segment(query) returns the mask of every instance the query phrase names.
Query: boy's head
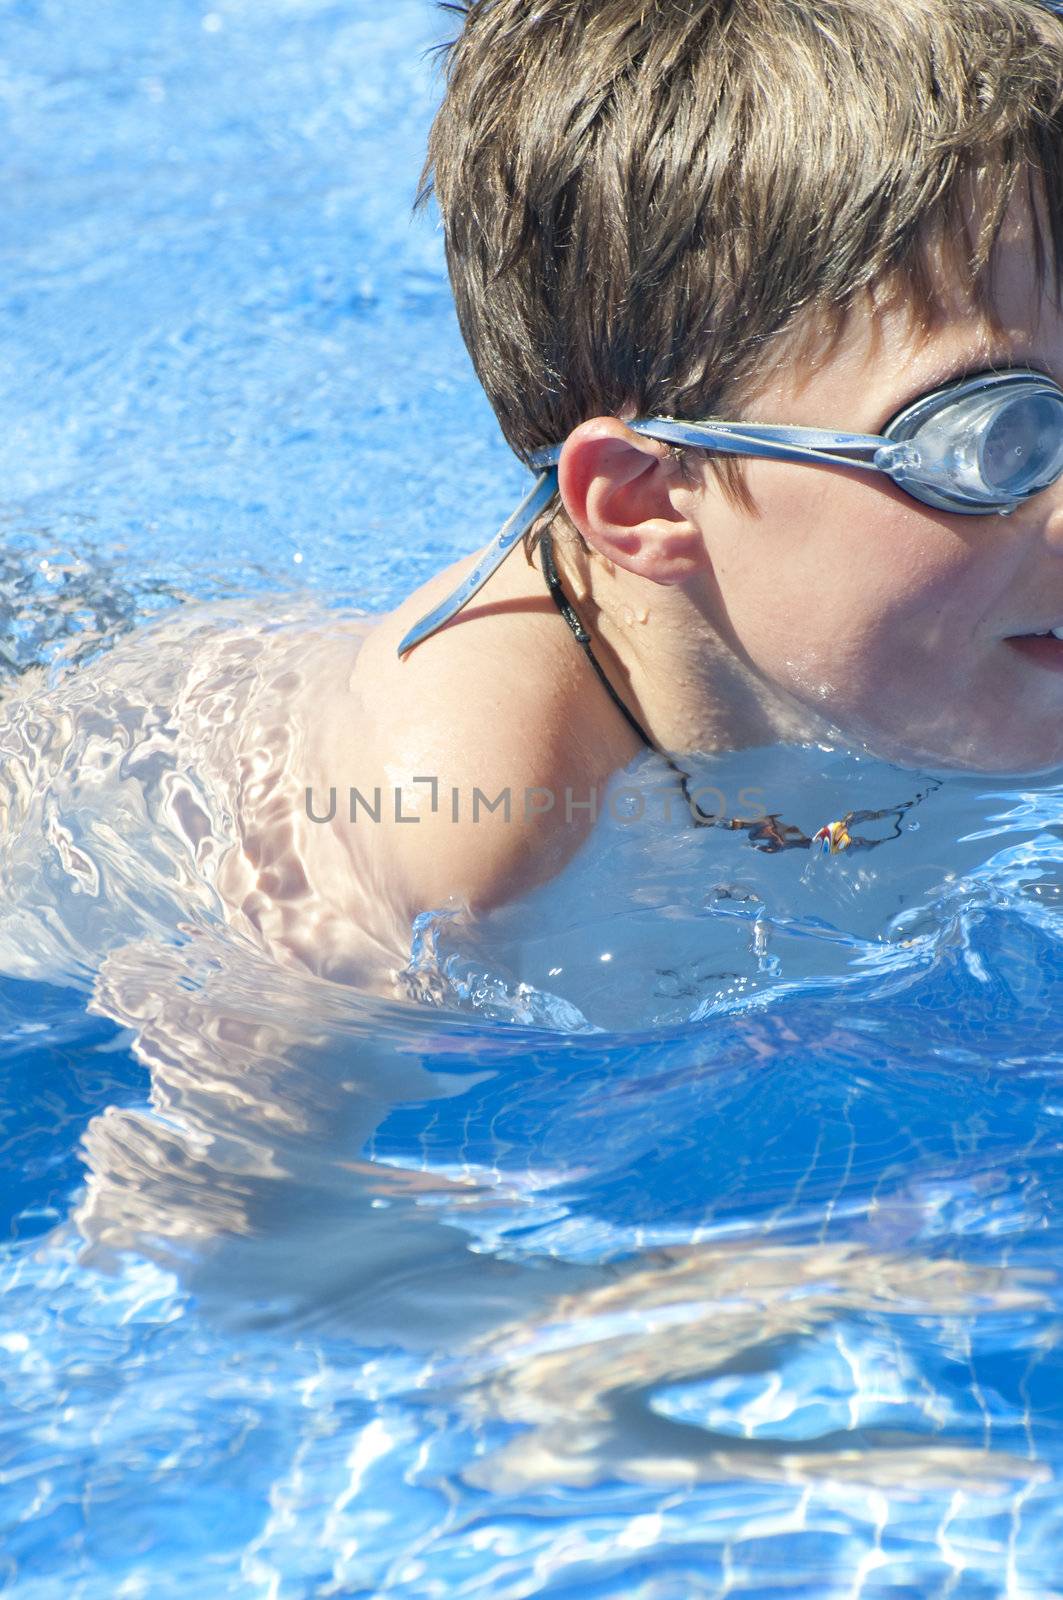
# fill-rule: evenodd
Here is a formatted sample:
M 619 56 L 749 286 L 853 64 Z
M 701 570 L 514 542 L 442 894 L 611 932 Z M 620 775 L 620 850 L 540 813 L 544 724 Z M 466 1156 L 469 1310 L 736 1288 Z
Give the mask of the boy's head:
M 985 302 L 991 249 L 1013 189 L 1041 170 L 1050 238 L 1063 267 L 1063 22 L 1034 0 L 515 0 L 467 0 L 462 32 L 449 51 L 446 95 L 431 133 L 427 170 L 440 206 L 459 320 L 477 371 L 509 442 L 522 458 L 595 415 L 738 416 L 771 367 L 774 335 L 801 324 L 818 340 L 832 333 L 867 290 L 897 284 L 923 326 L 935 320 L 937 297 L 930 255 L 936 237 L 951 246 L 950 269 Z M 971 180 L 977 180 L 978 224 L 970 226 Z
M 615 576 L 653 580 L 687 605 L 661 599 L 673 695 L 698 679 L 738 706 L 749 683 L 776 720 L 710 724 L 727 741 L 786 722 L 786 706 L 817 710 L 885 753 L 1001 770 L 1063 762 L 1063 647 L 1026 637 L 1063 624 L 1063 482 L 1034 496 L 1012 517 L 950 515 L 916 503 L 886 480 L 828 468 L 700 455 L 695 475 L 670 472 L 663 448 L 603 419 L 639 416 L 716 417 L 875 434 L 908 402 L 965 372 L 1030 366 L 1063 384 L 1063 19 L 1031 0 L 692 0 L 473 0 L 451 54 L 447 97 L 434 126 L 428 161 L 441 208 L 459 317 L 481 380 L 517 453 L 567 439 L 559 476 L 566 511 Z M 674 724 L 688 743 L 700 728 L 693 690 Z

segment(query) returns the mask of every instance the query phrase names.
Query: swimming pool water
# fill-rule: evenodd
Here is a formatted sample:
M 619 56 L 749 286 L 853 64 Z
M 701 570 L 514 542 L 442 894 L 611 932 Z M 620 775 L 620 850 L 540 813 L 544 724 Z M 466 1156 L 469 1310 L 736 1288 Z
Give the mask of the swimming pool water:
M 43 843 L 1 853 L 0 1020 L 4 1224 L 0 1231 L 0 1592 L 25 1600 L 526 1596 L 667 1600 L 724 1595 L 1042 1600 L 1063 1592 L 1063 1359 L 1060 1354 L 1063 1179 L 1063 785 L 953 779 L 928 791 L 881 850 L 834 859 L 759 854 L 740 836 L 609 817 L 562 881 L 475 929 L 448 908 L 427 908 L 412 932 L 406 1003 L 384 1003 L 269 964 L 216 917 L 162 828 L 151 865 L 105 833 L 75 786 L 48 790 Z M 273 618 L 305 603 L 379 610 L 494 530 L 521 485 L 461 351 L 432 218 L 408 219 L 436 84 L 426 50 L 454 24 L 420 0 L 129 5 L 14 1 L 0 12 L 0 93 L 9 161 L 0 342 L 3 655 L 32 687 L 77 661 L 90 686 L 105 648 L 174 607 L 253 596 Z M 821 750 L 745 753 L 711 768 L 728 794 L 752 783 L 808 828 L 846 809 L 910 800 L 914 776 Z M 624 778 L 649 798 L 661 777 L 649 759 Z

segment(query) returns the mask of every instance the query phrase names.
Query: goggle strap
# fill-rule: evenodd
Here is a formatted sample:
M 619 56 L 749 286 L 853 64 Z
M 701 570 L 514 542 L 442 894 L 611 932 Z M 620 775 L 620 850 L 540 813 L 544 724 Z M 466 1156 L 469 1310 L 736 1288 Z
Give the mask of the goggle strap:
M 883 449 L 889 443 L 880 436 L 830 432 L 822 430 L 707 422 L 684 422 L 662 417 L 630 422 L 632 431 L 662 442 L 714 450 L 720 453 L 794 462 L 814 462 L 831 465 L 855 465 L 888 470 L 879 460 Z M 535 452 L 529 460 L 535 469 L 555 464 L 560 456 L 561 446 L 551 446 Z M 856 460 L 850 452 L 860 454 Z
M 665 442 L 750 457 L 861 468 L 883 472 L 926 504 L 973 515 L 993 511 L 1005 514 L 1038 490 L 991 502 L 973 498 L 940 480 L 940 463 L 927 460 L 914 440 L 775 425 L 720 422 L 686 422 L 668 418 L 639 419 L 628 424 L 634 432 Z M 496 535 L 464 582 L 408 631 L 397 648 L 400 657 L 449 622 L 485 584 L 557 493 L 560 444 L 533 451 L 528 462 L 540 475 L 528 494 Z M 1022 370 L 1005 374 L 985 374 L 948 385 L 918 403 L 919 408 L 942 397 L 957 395 L 967 386 L 973 392 L 1028 384 L 1059 396 L 1061 390 L 1042 374 Z M 889 431 L 916 413 L 914 404 L 891 421 Z
M 397 653 L 400 657 L 441 628 L 455 616 L 491 577 L 512 549 L 532 526 L 539 515 L 547 508 L 557 491 L 557 471 L 552 466 L 540 475 L 528 494 L 500 529 L 464 581 L 449 595 L 414 625 L 400 642 Z

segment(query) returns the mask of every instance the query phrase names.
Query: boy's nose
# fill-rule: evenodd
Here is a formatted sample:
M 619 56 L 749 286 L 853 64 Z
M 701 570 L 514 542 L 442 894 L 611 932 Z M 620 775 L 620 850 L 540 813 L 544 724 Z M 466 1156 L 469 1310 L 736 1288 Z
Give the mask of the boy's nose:
M 1044 539 L 1055 554 L 1063 555 L 1063 480 L 1045 492 L 1046 497 L 1051 496 L 1052 502 L 1044 523 Z

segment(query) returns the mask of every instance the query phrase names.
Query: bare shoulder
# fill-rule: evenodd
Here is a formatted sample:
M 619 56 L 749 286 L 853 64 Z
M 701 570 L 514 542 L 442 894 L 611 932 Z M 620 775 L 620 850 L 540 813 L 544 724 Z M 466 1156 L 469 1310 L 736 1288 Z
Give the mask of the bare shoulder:
M 359 848 L 391 882 L 407 914 L 444 904 L 452 897 L 485 911 L 554 876 L 588 836 L 606 779 L 633 756 L 639 746 L 607 700 L 568 628 L 547 595 L 540 574 L 518 551 L 456 620 L 400 660 L 396 649 L 407 628 L 462 577 L 467 562 L 442 572 L 378 625 L 359 653 L 351 687 L 359 743 L 356 812 L 364 820 L 369 804 L 380 814 L 370 837 L 363 827 Z

